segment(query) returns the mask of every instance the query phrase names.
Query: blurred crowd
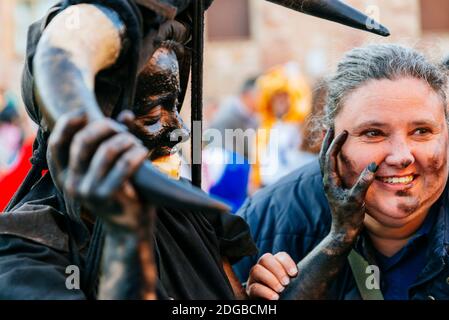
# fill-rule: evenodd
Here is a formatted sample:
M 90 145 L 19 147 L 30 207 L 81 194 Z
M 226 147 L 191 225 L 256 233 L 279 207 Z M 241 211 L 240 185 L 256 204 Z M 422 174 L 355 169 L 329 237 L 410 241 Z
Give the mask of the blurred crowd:
M 322 134 L 315 124 L 324 107 L 326 90 L 324 81 L 320 80 L 315 83 L 309 83 L 301 73 L 299 66 L 294 61 L 272 68 L 257 76 L 247 79 L 237 94 L 217 102 L 213 100 L 206 105 L 205 116 L 206 125 L 203 158 L 203 188 L 212 195 L 229 204 L 234 212 L 240 208 L 247 196 L 259 189 L 274 183 L 279 179 L 316 158 L 321 144 Z
M 0 86 L 0 191 L 0 212 L 4 209 L 8 202 L 20 185 L 31 167 L 30 159 L 32 155 L 32 147 L 34 139 L 34 130 L 31 126 L 26 116 L 22 113 L 21 105 L 18 99 L 13 93 Z

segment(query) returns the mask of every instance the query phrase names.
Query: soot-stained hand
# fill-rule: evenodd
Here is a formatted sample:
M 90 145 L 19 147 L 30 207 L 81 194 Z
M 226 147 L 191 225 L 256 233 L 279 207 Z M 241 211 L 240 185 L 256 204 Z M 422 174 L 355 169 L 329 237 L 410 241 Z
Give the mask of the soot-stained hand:
M 81 112 L 73 112 L 60 118 L 50 136 L 49 148 L 53 161 L 53 166 L 59 186 L 63 192 L 76 199 L 92 213 L 102 217 L 105 221 L 116 225 L 132 229 L 137 228 L 139 215 L 143 212 L 144 207 L 130 181 L 131 177 L 148 156 L 148 151 L 137 138 L 128 132 L 125 125 L 108 118 L 103 119 L 88 123 L 87 116 Z M 120 114 L 117 121 L 129 122 L 132 115 L 128 112 Z
M 352 241 L 357 234 L 362 230 L 365 213 L 365 197 L 368 189 L 374 180 L 378 165 L 374 162 L 368 165 L 361 173 L 354 185 L 350 188 L 344 188 L 341 177 L 338 171 L 338 156 L 348 136 L 348 132 L 346 130 L 341 133 L 334 139 L 334 129 L 330 128 L 327 132 L 320 153 L 320 166 L 323 178 L 323 183 L 325 192 L 332 214 L 332 233 L 343 237 Z

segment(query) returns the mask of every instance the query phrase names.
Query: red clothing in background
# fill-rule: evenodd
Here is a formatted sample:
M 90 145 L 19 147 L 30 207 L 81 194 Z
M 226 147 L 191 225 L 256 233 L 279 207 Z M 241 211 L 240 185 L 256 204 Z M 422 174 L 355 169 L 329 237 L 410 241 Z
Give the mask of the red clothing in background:
M 30 158 L 32 157 L 34 136 L 25 142 L 22 147 L 16 163 L 13 165 L 8 173 L 0 178 L 0 213 L 4 210 L 10 200 L 16 191 L 20 186 L 22 182 L 31 168 Z

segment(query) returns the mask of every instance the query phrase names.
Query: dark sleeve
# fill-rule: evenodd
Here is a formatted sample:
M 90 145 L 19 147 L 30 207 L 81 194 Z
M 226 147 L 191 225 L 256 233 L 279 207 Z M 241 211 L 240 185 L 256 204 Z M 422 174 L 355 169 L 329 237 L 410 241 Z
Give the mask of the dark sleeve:
M 219 214 L 220 223 L 219 221 L 220 226 L 217 231 L 220 247 L 220 251 L 223 256 L 228 258 L 232 265 L 244 257 L 253 256 L 257 255 L 258 251 L 256 245 L 253 240 L 250 231 L 248 224 L 240 217 L 229 213 Z
M 86 298 L 81 290 L 71 290 L 67 289 L 66 284 L 67 275 L 65 273 L 66 268 L 70 265 L 68 258 L 62 253 L 43 245 L 14 236 L 0 235 L 0 300 L 58 300 L 62 299 L 67 300 L 80 300 Z
M 66 219 L 61 212 L 56 209 L 57 199 L 55 195 L 48 196 L 43 190 L 39 184 L 30 193 L 34 198 L 16 207 L 13 211 L 0 214 L 0 300 L 5 299 L 84 299 L 86 295 L 80 290 L 71 290 L 66 288 L 66 280 L 69 275 L 65 273 L 67 267 L 75 264 L 71 259 L 69 240 L 66 224 Z M 79 248 L 86 245 L 77 242 Z
M 240 217 L 229 213 L 205 213 L 204 215 L 215 231 L 219 245 L 219 248 L 221 256 L 228 258 L 232 265 L 244 257 L 249 256 L 257 255 L 257 248 L 252 238 L 248 224 Z
M 231 263 L 234 263 L 247 256 L 256 255 L 258 251 L 256 246 L 252 238 L 249 226 L 245 220 L 240 217 L 230 213 L 206 212 L 200 212 L 195 214 L 200 214 L 204 217 L 214 230 L 219 243 L 221 256 L 228 258 Z M 181 178 L 180 183 L 182 183 L 189 187 L 193 187 L 189 180 Z
M 247 200 L 237 214 L 247 222 L 254 240 L 259 250 L 258 256 L 246 257 L 233 266 L 234 271 L 242 282 L 247 280 L 252 267 L 263 254 L 270 253 L 287 252 L 295 262 L 299 262 L 326 236 L 330 229 L 331 217 L 321 180 L 318 160 L 293 172 L 276 183 L 259 191 L 252 197 Z
M 236 275 L 239 279 L 241 283 L 245 283 L 249 276 L 249 272 L 252 266 L 256 264 L 258 258 L 258 254 L 253 255 L 244 257 L 239 261 L 233 265 L 233 269 Z M 237 213 L 237 216 L 241 217 L 245 221 L 249 224 L 247 217 L 247 211 L 250 206 L 251 201 L 251 197 L 249 197 L 242 206 Z M 253 241 L 257 241 L 253 236 Z M 259 253 L 260 255 L 260 250 Z

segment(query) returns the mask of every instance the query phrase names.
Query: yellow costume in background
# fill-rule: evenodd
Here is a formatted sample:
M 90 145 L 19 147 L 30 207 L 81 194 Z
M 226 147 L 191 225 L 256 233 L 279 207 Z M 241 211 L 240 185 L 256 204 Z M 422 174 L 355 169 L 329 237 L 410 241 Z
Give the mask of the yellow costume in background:
M 260 171 L 261 159 L 266 152 L 270 137 L 270 131 L 275 123 L 279 121 L 286 123 L 295 124 L 300 125 L 311 111 L 311 91 L 310 87 L 306 81 L 301 75 L 297 66 L 293 62 L 285 65 L 274 67 L 258 79 L 257 84 L 260 94 L 258 106 L 258 111 L 260 115 L 261 123 L 258 131 L 255 152 L 255 158 L 256 162 L 253 166 L 252 175 L 252 187 L 258 189 L 262 184 Z M 279 120 L 273 112 L 271 104 L 273 96 L 279 93 L 287 93 L 290 105 L 288 111 Z

